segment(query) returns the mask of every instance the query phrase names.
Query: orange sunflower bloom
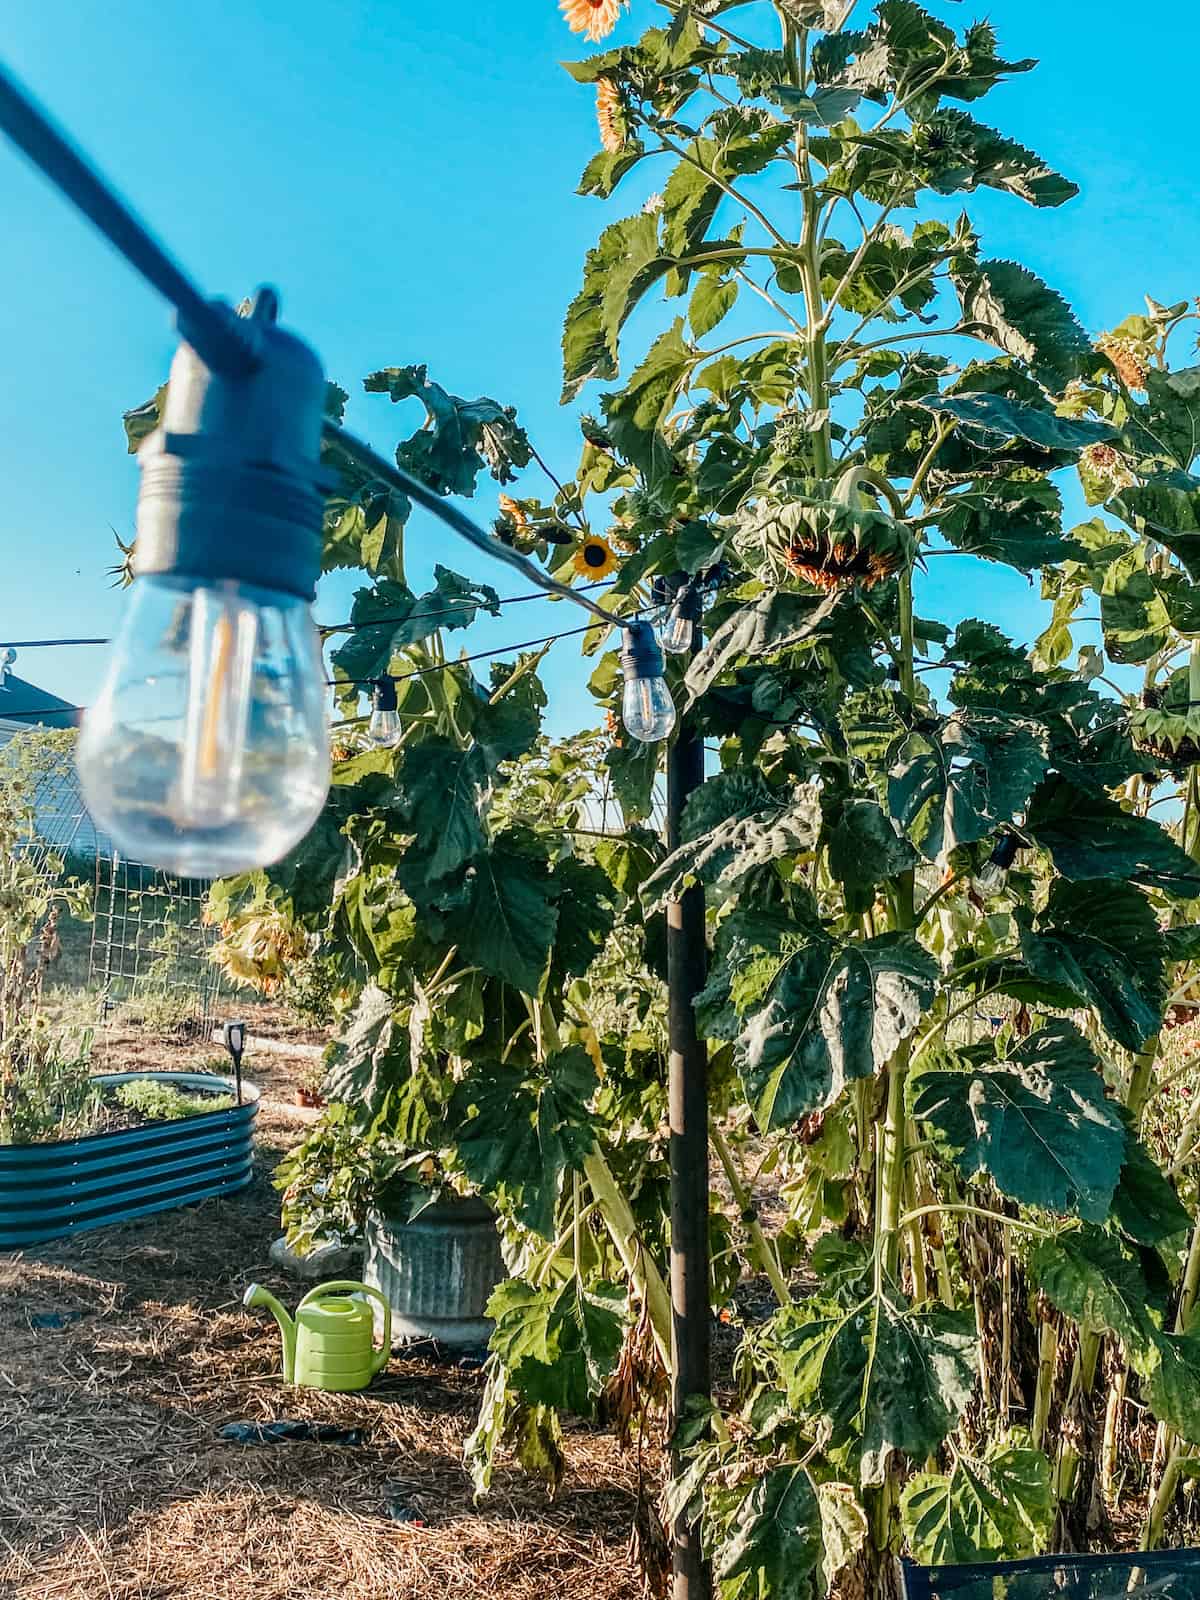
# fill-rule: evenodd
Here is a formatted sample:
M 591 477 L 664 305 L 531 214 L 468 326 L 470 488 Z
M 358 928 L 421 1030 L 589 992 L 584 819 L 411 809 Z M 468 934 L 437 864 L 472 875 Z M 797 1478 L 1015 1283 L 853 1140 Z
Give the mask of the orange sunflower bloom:
M 619 18 L 622 0 L 561 0 L 560 9 L 571 31 L 584 34 L 587 39 L 594 42 L 601 40 L 611 33 Z
M 518 502 L 505 493 L 499 493 L 498 498 L 498 504 L 501 515 L 506 518 L 512 523 L 519 534 L 524 534 L 528 527 L 528 518 L 524 510 Z

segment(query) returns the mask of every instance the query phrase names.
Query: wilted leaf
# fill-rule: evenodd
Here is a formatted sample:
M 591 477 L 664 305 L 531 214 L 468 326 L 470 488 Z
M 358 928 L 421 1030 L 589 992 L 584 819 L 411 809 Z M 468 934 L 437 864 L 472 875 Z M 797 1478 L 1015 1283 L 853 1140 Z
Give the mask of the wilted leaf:
M 821 1558 L 823 1544 L 821 1514 L 813 1482 L 803 1467 L 790 1463 L 772 1468 L 755 1480 L 740 1502 L 713 1566 L 716 1577 L 726 1583 L 746 1574 L 780 1600 L 807 1600 L 812 1592 L 812 1580 Z
M 1077 1230 L 1063 1231 L 1039 1242 L 1030 1259 L 1030 1275 L 1053 1305 L 1077 1322 L 1084 1333 L 1113 1334 L 1123 1342 L 1136 1365 L 1143 1362 L 1153 1345 L 1159 1322 L 1151 1315 L 1152 1296 L 1138 1261 L 1116 1237 L 1088 1224 Z
M 509 1280 L 493 1292 L 486 1313 L 496 1322 L 489 1346 L 503 1363 L 513 1385 L 527 1402 L 587 1416 L 593 1414 L 596 1400 L 615 1367 L 622 1343 L 625 1302 L 625 1291 L 612 1284 L 595 1284 L 586 1290 L 573 1277 L 560 1287 L 535 1287 L 519 1279 Z

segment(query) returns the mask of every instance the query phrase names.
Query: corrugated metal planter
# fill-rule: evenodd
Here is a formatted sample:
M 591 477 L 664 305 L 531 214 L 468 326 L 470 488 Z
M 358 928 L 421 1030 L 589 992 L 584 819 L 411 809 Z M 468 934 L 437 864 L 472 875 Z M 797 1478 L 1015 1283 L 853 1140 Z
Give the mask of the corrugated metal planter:
M 365 1228 L 364 1282 L 380 1289 L 392 1305 L 394 1338 L 432 1338 L 456 1348 L 484 1346 L 491 1334 L 492 1322 L 483 1314 L 492 1291 L 505 1274 L 494 1213 L 483 1200 L 451 1198 L 432 1205 L 410 1223 L 395 1222 L 372 1213 Z
M 253 1159 L 252 1131 L 260 1091 L 244 1080 L 241 1106 L 62 1142 L 0 1147 L 0 1249 L 19 1248 L 239 1190 L 251 1182 Z M 138 1080 L 161 1082 L 182 1090 L 213 1089 L 236 1093 L 233 1079 L 180 1072 L 130 1072 L 96 1076 L 95 1081 L 104 1088 Z

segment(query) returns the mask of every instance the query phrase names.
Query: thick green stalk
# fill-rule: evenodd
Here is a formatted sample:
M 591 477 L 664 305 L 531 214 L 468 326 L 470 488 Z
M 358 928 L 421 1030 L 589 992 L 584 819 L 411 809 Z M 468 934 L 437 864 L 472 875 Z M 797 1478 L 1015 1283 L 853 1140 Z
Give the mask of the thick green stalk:
M 770 1282 L 780 1306 L 790 1306 L 793 1302 L 787 1282 L 774 1249 L 764 1233 L 755 1213 L 752 1197 L 738 1172 L 727 1143 L 716 1122 L 710 1124 L 710 1137 L 742 1219 L 747 1228 L 760 1266 Z
M 905 1086 L 911 1058 L 911 1040 L 902 1042 L 888 1066 L 886 1107 L 882 1132 L 877 1229 L 877 1260 L 885 1279 L 896 1280 L 900 1244 L 899 1227 L 903 1201 L 906 1127 Z M 911 699 L 915 691 L 914 649 L 911 572 L 904 573 L 899 580 L 901 689 Z M 915 874 L 910 870 L 896 878 L 895 919 L 898 929 L 911 929 L 915 922 Z
M 1056 1377 L 1059 1340 L 1059 1332 L 1057 1318 L 1052 1316 L 1039 1325 L 1039 1358 L 1031 1429 L 1034 1445 L 1041 1447 L 1046 1430 Z

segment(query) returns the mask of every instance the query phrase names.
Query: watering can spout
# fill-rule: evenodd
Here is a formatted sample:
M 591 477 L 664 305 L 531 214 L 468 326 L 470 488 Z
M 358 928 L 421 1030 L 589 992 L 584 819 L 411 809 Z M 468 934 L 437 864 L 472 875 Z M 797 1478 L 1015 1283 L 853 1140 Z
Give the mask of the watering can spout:
M 243 1298 L 243 1305 L 248 1308 L 265 1306 L 274 1316 L 279 1326 L 282 1340 L 284 1377 L 289 1383 L 295 1380 L 296 1324 L 280 1301 L 260 1284 L 253 1283 L 248 1286 Z

